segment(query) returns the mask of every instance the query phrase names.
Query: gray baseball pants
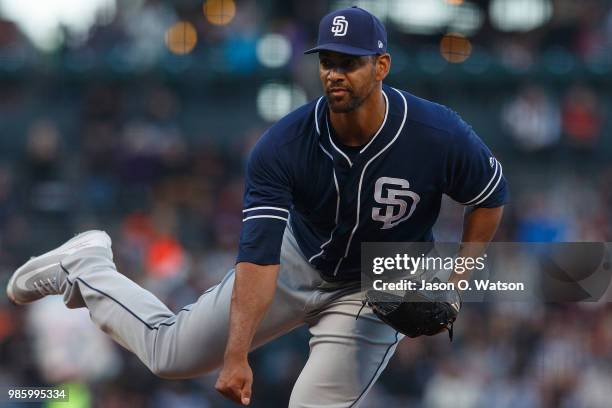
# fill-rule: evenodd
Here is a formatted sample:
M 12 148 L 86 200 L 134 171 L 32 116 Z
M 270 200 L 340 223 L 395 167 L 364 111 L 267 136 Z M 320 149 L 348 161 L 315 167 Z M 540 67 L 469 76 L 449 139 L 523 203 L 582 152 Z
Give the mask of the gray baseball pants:
M 281 263 L 277 289 L 272 303 L 255 335 L 252 348 L 260 346 L 306 323 L 311 333 L 309 358 L 296 382 L 288 405 L 292 408 L 357 407 L 386 366 L 402 336 L 377 318 L 367 306 L 356 320 L 357 314 L 362 304 L 358 285 L 334 284 L 325 282 L 303 257 L 290 230 L 286 229 L 282 246 Z M 174 379 L 194 377 L 221 367 L 228 334 L 230 303 L 235 271 L 229 271 L 222 281 L 201 295 L 196 302 L 183 308 L 175 315 L 159 299 L 117 271 L 109 251 L 99 248 L 88 248 L 65 258 L 62 262 L 68 281 L 64 294 L 64 301 L 69 308 L 87 307 L 94 323 L 121 345 L 135 354 L 155 374 L 163 378 Z

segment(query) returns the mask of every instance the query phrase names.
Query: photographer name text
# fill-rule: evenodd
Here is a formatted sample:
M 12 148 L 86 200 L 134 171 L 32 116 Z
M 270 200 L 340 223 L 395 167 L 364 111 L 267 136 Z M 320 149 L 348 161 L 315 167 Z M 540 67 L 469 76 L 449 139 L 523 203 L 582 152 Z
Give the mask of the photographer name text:
M 464 279 L 456 282 L 428 282 L 424 280 L 416 281 L 405 279 L 395 282 L 387 282 L 380 279 L 373 281 L 372 285 L 373 289 L 383 291 L 411 291 L 420 290 L 437 291 L 458 290 L 462 291 L 474 289 L 480 291 L 525 291 L 525 284 L 521 282 L 512 282 L 494 281 L 486 279 L 469 281 Z

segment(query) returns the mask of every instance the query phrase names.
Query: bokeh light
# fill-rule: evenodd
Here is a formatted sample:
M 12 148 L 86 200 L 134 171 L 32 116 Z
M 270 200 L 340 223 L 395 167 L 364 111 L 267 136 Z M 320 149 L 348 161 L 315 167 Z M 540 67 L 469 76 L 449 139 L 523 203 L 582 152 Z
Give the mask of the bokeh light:
M 449 62 L 454 63 L 463 63 L 470 55 L 472 50 L 472 46 L 469 40 L 459 33 L 447 33 L 442 39 L 440 43 L 440 52 L 443 58 Z
M 553 11 L 553 6 L 550 0 L 493 0 L 490 6 L 489 12 L 492 25 L 496 28 L 503 31 L 528 31 L 536 28 L 546 23 L 552 17 Z
M 87 1 L 77 0 L 0 0 L 0 21 L 7 20 L 15 22 L 36 47 L 46 51 L 53 51 L 65 43 L 67 33 L 72 37 L 79 37 L 82 42 L 86 41 L 94 26 L 108 24 L 115 18 L 117 6 L 116 0 L 91 0 Z
M 458 32 L 466 36 L 469 36 L 477 32 L 481 27 L 484 21 L 483 10 L 477 5 L 470 2 L 463 2 L 451 8 L 452 17 L 451 17 L 447 27 L 449 31 Z
M 331 2 L 329 8 L 329 12 L 344 8 L 348 8 L 354 6 L 356 6 L 366 10 L 373 14 L 383 22 L 385 22 L 387 19 L 389 11 L 389 6 L 388 1 L 374 0 L 335 0 Z
M 449 19 L 451 8 L 442 0 L 429 0 L 425 1 L 419 0 L 390 0 L 389 17 L 398 28 L 405 32 L 420 34 L 432 34 L 440 31 L 447 23 Z
M 293 110 L 307 102 L 307 97 L 305 91 L 298 86 L 278 83 L 269 83 L 264 85 L 259 89 L 256 102 L 259 115 L 265 120 L 269 122 L 273 122 L 281 118 Z
M 173 54 L 182 55 L 190 53 L 197 43 L 197 31 L 191 23 L 185 21 L 181 21 L 176 23 L 166 31 L 165 41 L 168 48 Z
M 236 6 L 233 0 L 206 0 L 203 6 L 203 11 L 205 16 L 210 23 L 216 25 L 225 25 L 230 23 L 235 16 L 236 10 Z
M 271 68 L 276 68 L 284 66 L 291 59 L 292 49 L 291 44 L 287 38 L 287 37 L 281 34 L 266 34 L 257 42 L 256 51 L 257 57 L 259 61 L 263 66 Z

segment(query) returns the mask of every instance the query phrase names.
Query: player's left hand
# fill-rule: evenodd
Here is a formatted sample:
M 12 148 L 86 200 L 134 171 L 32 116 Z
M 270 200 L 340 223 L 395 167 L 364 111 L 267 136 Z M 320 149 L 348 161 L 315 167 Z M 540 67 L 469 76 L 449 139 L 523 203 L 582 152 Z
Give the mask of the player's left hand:
M 227 398 L 235 402 L 246 406 L 250 404 L 251 394 L 251 389 L 253 381 L 253 374 L 247 359 L 226 359 L 222 368 L 214 388 Z
M 380 319 L 398 331 L 412 338 L 424 335 L 431 336 L 447 330 L 452 342 L 453 332 L 453 326 L 462 304 L 460 293 L 455 290 L 447 290 L 435 291 L 425 290 L 407 291 L 403 296 L 376 290 L 367 290 L 365 301 Z

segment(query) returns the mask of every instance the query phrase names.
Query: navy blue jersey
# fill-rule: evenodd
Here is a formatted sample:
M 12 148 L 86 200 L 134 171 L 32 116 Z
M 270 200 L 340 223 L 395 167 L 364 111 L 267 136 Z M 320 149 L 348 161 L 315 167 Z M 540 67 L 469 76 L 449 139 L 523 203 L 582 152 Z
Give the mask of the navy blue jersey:
M 320 98 L 290 113 L 266 131 L 255 146 L 248 160 L 243 215 L 243 224 L 237 261 L 266 265 L 279 263 L 282 236 L 288 221 L 304 256 L 327 280 L 360 279 L 360 242 L 413 242 L 433 240 L 432 228 L 438 216 L 443 193 L 463 205 L 492 208 L 506 204 L 507 188 L 501 165 L 471 128 L 453 111 L 443 106 L 387 86 L 382 86 L 387 108 L 383 124 L 370 141 L 357 152 L 347 151 L 336 143 L 325 98 Z

